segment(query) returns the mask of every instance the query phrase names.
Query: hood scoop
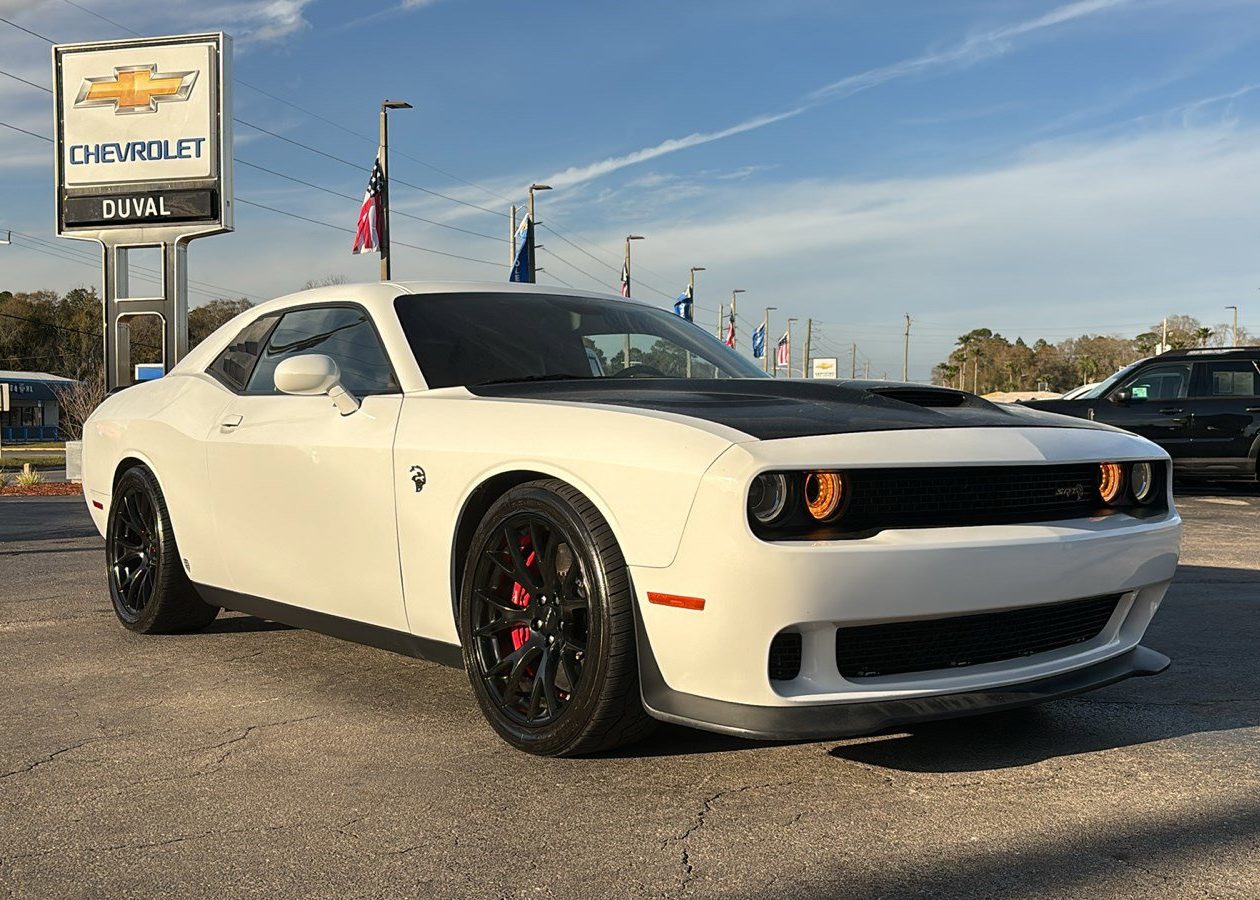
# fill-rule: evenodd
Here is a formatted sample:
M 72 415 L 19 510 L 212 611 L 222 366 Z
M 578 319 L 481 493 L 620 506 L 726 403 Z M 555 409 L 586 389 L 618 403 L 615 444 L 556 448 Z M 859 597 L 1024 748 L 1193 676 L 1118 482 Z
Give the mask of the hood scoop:
M 964 392 L 950 389 L 899 385 L 885 388 L 867 388 L 868 392 L 886 398 L 925 408 L 956 408 L 969 405 L 968 401 L 976 398 Z

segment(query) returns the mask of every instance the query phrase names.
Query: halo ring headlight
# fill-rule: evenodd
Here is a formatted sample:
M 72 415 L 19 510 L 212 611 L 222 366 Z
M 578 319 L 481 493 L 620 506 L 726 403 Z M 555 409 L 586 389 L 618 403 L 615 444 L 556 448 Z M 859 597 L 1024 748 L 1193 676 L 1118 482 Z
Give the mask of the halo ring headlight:
M 1130 491 L 1134 499 L 1139 503 L 1145 504 L 1152 501 L 1154 494 L 1154 471 L 1150 462 L 1138 462 L 1131 465 L 1129 475 Z
M 1124 474 L 1123 469 L 1120 464 L 1107 462 L 1099 464 L 1099 484 L 1098 489 L 1102 500 L 1108 504 L 1115 504 L 1119 499 L 1123 490 Z
M 781 473 L 765 473 L 756 477 L 751 484 L 748 503 L 750 511 L 757 522 L 763 525 L 770 525 L 783 516 L 788 497 L 788 486 L 786 476 Z
M 804 484 L 804 498 L 808 512 L 813 519 L 820 522 L 827 522 L 836 518 L 841 511 L 846 495 L 844 478 L 840 473 L 828 471 L 815 471 L 806 474 Z

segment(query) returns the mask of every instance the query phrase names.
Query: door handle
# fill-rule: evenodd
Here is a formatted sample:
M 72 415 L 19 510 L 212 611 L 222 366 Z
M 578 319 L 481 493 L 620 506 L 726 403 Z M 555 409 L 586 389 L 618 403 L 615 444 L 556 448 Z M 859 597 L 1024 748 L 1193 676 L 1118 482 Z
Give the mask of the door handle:
M 1248 407 L 1245 411 L 1249 413 L 1260 413 L 1260 407 Z
M 1158 411 L 1162 414 L 1168 414 L 1168 415 L 1180 413 L 1183 411 L 1182 408 L 1173 408 L 1169 407 L 1167 408 L 1163 408 Z
M 236 428 L 243 420 L 243 416 L 238 414 L 224 417 L 220 424 L 220 432 L 229 432 Z

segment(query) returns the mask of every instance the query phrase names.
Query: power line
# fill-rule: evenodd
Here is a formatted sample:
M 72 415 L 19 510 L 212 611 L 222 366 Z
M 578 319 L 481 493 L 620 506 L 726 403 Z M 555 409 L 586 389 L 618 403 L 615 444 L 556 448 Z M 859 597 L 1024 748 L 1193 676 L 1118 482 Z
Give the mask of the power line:
M 28 34 L 45 41 L 50 44 L 56 43 L 53 39 L 18 24 L 4 17 L 0 17 L 0 21 Z
M 234 156 L 235 162 L 266 173 L 334 196 L 353 201 L 358 202 L 359 198 L 292 176 Z M 503 243 L 506 239 L 415 215 L 396 209 L 390 209 L 391 213 L 431 225 L 496 242 Z
M 32 87 L 36 88 L 46 93 L 52 94 L 51 89 L 37 83 L 28 80 L 22 77 L 4 70 L 0 70 L 0 75 L 4 75 L 10 78 Z
M 6 122 L 0 121 L 0 126 L 37 138 L 52 144 L 52 138 Z
M 354 230 L 278 208 L 237 197 L 236 202 L 346 233 L 355 234 Z M 503 263 L 433 249 L 417 245 L 391 239 L 391 244 L 446 257 L 482 264 L 495 266 L 501 268 Z
M 329 159 L 351 167 L 361 172 L 361 165 L 265 128 L 258 125 L 239 118 L 234 118 L 235 122 Z M 507 218 L 508 214 L 457 198 L 403 180 L 390 175 L 390 185 L 399 184 L 448 201 L 501 217 Z

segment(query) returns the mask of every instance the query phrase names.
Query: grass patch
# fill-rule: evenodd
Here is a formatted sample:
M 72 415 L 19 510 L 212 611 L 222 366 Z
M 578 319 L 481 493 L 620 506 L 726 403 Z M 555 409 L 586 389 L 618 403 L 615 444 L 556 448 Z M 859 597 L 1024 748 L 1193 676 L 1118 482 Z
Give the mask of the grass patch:
M 59 467 L 65 464 L 65 455 L 39 454 L 14 454 L 7 451 L 0 458 L 0 468 L 20 470 L 24 464 L 29 464 L 35 467 Z

